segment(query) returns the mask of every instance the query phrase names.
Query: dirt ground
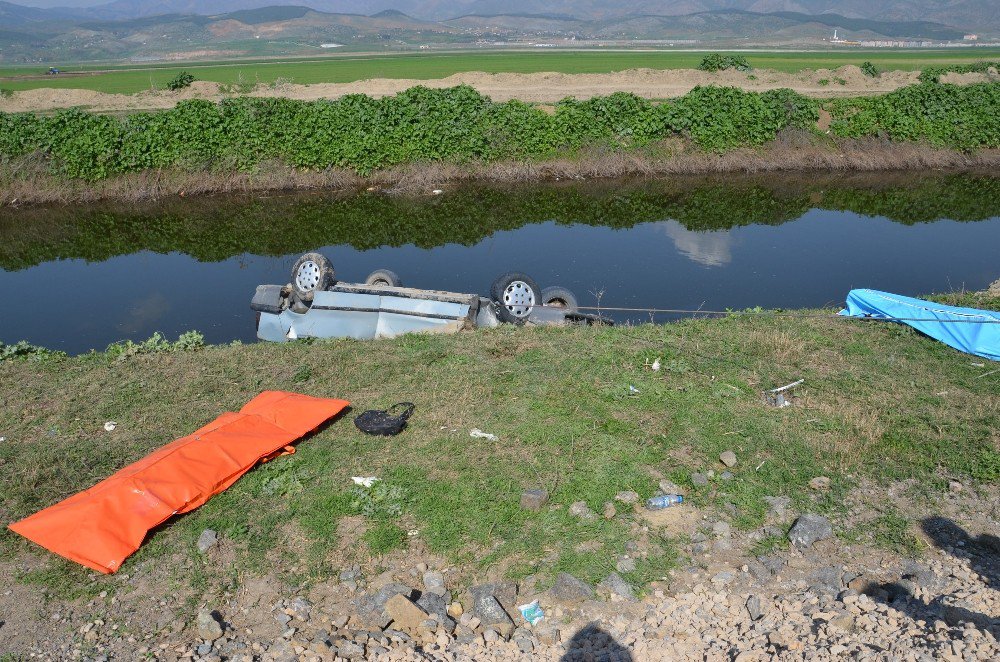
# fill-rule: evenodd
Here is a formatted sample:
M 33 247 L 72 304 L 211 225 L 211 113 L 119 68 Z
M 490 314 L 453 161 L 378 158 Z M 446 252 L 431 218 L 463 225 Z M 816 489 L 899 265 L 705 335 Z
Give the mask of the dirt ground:
M 308 85 L 287 84 L 274 86 L 260 85 L 250 95 L 261 97 L 284 97 L 303 100 L 334 99 L 351 93 L 362 93 L 374 96 L 391 95 L 417 85 L 439 88 L 467 84 L 499 102 L 515 98 L 530 102 L 552 103 L 567 97 L 585 98 L 625 91 L 653 99 L 677 97 L 700 85 L 736 86 L 749 90 L 789 88 L 813 97 L 830 97 L 885 93 L 918 82 L 919 71 L 891 71 L 874 78 L 865 76 L 857 66 L 849 65 L 834 70 L 822 69 L 791 74 L 768 70 L 749 72 L 725 71 L 713 73 L 688 69 L 666 70 L 640 69 L 604 74 L 566 74 L 551 72 L 529 74 L 468 72 L 434 80 L 398 79 L 375 79 L 344 83 L 328 83 Z M 151 91 L 132 95 L 103 93 L 89 90 L 43 88 L 18 92 L 0 99 L 0 112 L 42 111 L 72 107 L 83 107 L 96 111 L 113 112 L 171 108 L 180 100 L 197 98 L 217 101 L 227 96 L 218 83 L 199 81 L 181 92 Z M 950 74 L 943 76 L 943 82 L 966 84 L 1000 79 L 988 74 Z

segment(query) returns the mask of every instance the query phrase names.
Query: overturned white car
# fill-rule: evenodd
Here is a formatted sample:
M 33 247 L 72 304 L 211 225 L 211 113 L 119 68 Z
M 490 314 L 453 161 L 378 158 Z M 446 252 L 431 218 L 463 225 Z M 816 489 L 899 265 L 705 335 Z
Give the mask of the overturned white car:
M 365 339 L 396 336 L 413 332 L 454 332 L 479 326 L 491 327 L 501 324 L 611 324 L 601 316 L 580 313 L 575 295 L 563 287 L 539 288 L 533 279 L 524 274 L 515 272 L 505 274 L 494 281 L 488 298 L 479 295 L 416 289 L 403 287 L 399 277 L 390 270 L 378 270 L 369 275 L 364 284 L 337 282 L 332 264 L 320 253 L 307 253 L 297 260 L 291 272 L 291 282 L 285 285 L 259 285 L 250 306 L 257 316 L 257 337 L 263 340 L 279 342 L 301 338 L 346 338 Z

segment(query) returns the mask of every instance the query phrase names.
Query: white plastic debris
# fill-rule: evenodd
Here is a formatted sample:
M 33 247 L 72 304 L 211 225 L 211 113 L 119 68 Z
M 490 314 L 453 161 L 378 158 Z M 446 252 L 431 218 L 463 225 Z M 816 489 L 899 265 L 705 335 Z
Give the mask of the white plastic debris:
M 368 488 L 371 488 L 375 482 L 379 481 L 380 479 L 374 476 L 365 477 L 355 476 L 351 478 L 354 484 Z
M 6 437 L 2 436 L 0 436 L 0 443 L 2 443 L 6 441 Z
M 431 192 L 435 195 L 441 195 L 444 191 L 441 189 L 435 189 Z
M 497 436 L 493 434 L 485 432 L 477 428 L 473 428 L 470 432 L 470 437 L 484 439 L 495 442 L 499 440 Z
M 290 340 L 294 340 L 298 339 L 298 336 L 294 328 L 295 327 L 290 326 L 288 332 L 286 333 L 286 337 Z
M 641 391 L 632 385 L 629 385 L 629 394 L 632 395 L 637 395 L 641 393 Z
M 104 424 L 103 428 L 104 426 L 105 431 L 110 432 L 114 431 L 117 427 L 117 423 L 114 421 L 108 421 Z
M 538 600 L 534 600 L 533 602 L 523 605 L 518 606 L 518 609 L 529 624 L 533 626 L 542 620 L 545 616 L 544 612 L 540 606 Z
M 656 358 L 658 359 L 655 359 L 651 367 L 653 371 L 659 371 L 661 366 L 660 358 Z

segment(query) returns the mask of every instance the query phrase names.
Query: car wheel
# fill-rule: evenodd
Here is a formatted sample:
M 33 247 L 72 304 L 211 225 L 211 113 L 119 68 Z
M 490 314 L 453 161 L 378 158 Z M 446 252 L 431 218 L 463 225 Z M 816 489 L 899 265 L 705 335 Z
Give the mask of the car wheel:
M 494 281 L 490 291 L 491 299 L 496 302 L 499 315 L 502 321 L 519 325 L 523 325 L 536 305 L 540 305 L 542 299 L 540 290 L 535 281 L 525 274 L 517 272 L 505 274 Z
M 575 313 L 579 311 L 578 303 L 574 294 L 566 288 L 559 286 L 551 286 L 543 289 L 541 299 L 544 306 L 554 307 L 563 309 L 566 313 Z
M 387 269 L 378 269 L 369 274 L 365 281 L 367 285 L 387 286 L 396 287 L 402 287 L 402 282 L 399 276 L 394 272 Z
M 306 253 L 299 258 L 293 266 L 291 273 L 291 282 L 293 291 L 297 300 L 302 303 L 307 305 L 311 304 L 315 292 L 325 290 L 335 283 L 335 273 L 332 265 L 326 257 L 318 253 Z

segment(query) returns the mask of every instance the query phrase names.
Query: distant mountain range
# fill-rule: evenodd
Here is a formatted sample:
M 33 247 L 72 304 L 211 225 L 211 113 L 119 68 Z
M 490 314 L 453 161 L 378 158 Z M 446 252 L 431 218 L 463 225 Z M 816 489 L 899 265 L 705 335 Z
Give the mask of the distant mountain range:
M 829 13 L 846 17 L 894 22 L 925 21 L 947 25 L 967 30 L 1000 29 L 1000 3 L 995 0 L 447 0 L 292 0 L 285 2 L 270 0 L 118 0 L 102 3 L 97 0 L 29 0 L 28 4 L 56 6 L 52 18 L 76 18 L 127 19 L 169 14 L 190 14 L 213 15 L 277 5 L 302 5 L 321 12 L 372 15 L 385 10 L 396 10 L 420 19 L 439 21 L 470 15 L 492 16 L 510 14 L 554 15 L 587 20 L 600 20 L 640 15 L 675 16 L 722 10 L 739 10 L 759 13 L 790 12 L 813 15 Z M 57 7 L 72 3 L 74 7 Z
M 346 45 L 356 50 L 412 47 L 429 44 L 469 44 L 477 41 L 550 39 L 645 40 L 696 40 L 708 44 L 819 44 L 837 28 L 844 38 L 957 40 L 970 31 L 1000 34 L 1000 0 L 752 0 L 646 0 L 599 2 L 595 0 L 552 0 L 544 4 L 535 0 L 358 0 L 299 0 L 298 4 L 274 4 L 274 0 L 120 0 L 89 7 L 29 7 L 0 0 L 0 62 L 109 59 L 297 54 L 331 44 Z

